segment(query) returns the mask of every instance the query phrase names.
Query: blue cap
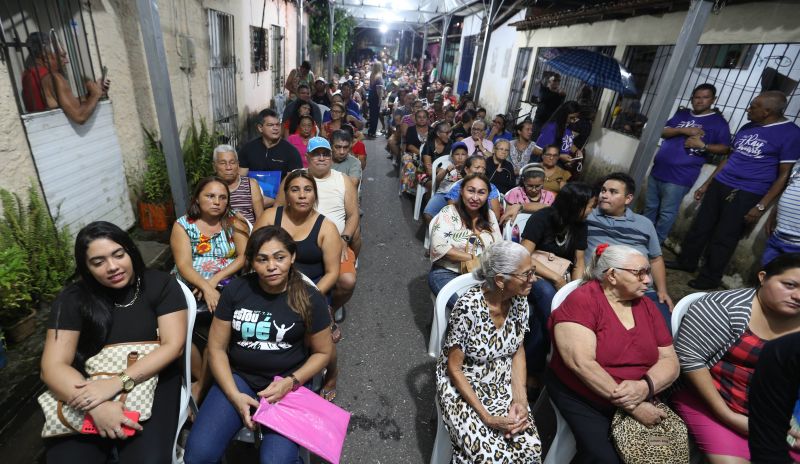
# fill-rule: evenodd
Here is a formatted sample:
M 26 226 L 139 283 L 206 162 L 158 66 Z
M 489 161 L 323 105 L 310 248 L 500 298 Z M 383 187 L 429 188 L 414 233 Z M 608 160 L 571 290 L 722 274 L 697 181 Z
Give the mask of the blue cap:
M 451 153 L 455 151 L 458 148 L 462 148 L 468 152 L 469 152 L 469 148 L 467 146 L 463 141 L 458 141 L 460 142 L 456 142 L 451 145 Z
M 307 154 L 319 148 L 325 148 L 326 150 L 331 151 L 331 147 L 329 141 L 322 137 L 316 136 L 318 137 L 312 137 L 309 141 L 307 147 Z

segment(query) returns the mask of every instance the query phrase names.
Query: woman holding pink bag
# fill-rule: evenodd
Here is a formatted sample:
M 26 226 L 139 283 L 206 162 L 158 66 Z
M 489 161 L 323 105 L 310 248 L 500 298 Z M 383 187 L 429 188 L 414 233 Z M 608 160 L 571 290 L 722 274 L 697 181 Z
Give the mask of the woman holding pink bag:
M 307 383 L 328 364 L 332 349 L 326 300 L 317 290 L 305 283 L 301 274 L 295 268 L 296 244 L 289 234 L 279 227 L 269 226 L 253 231 L 245 251 L 246 261 L 252 272 L 236 279 L 226 286 L 215 312 L 208 343 L 211 369 L 216 380 L 202 405 L 187 442 L 185 458 L 186 464 L 219 462 L 229 443 L 241 427 L 255 428 L 251 415 L 259 405 L 258 397 L 276 404 L 288 393 Z M 298 445 L 282 435 L 264 427 L 260 451 L 260 464 L 300 463 Z M 284 377 L 278 381 L 272 381 L 275 376 Z

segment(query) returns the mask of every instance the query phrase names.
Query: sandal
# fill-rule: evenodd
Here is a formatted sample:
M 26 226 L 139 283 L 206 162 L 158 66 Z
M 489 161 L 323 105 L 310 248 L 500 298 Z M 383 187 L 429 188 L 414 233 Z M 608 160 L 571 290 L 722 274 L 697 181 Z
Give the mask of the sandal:
M 331 323 L 330 322 L 330 327 L 332 338 L 334 344 L 338 343 L 342 337 L 341 330 L 337 323 L 335 322 L 332 308 L 329 305 L 328 310 L 329 314 Z
M 326 401 L 333 402 L 336 397 L 336 390 L 335 388 L 328 390 L 327 390 L 323 388 L 320 394 Z

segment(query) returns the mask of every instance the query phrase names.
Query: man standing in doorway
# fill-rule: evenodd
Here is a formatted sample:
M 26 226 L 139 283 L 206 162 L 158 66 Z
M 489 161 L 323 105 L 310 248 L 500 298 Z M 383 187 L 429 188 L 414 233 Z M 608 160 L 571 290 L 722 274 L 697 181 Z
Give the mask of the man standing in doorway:
M 566 94 L 564 90 L 560 89 L 561 77 L 558 73 L 553 73 L 545 79 L 546 85 L 541 85 L 537 109 L 533 119 L 534 127 L 533 140 L 537 139 L 542 128 L 559 106 L 564 102 Z
M 727 155 L 729 151 L 730 131 L 727 121 L 721 114 L 712 109 L 716 96 L 716 89 L 713 85 L 706 83 L 698 86 L 693 91 L 691 100 L 692 110 L 680 108 L 668 122 L 662 133 L 663 142 L 657 154 L 648 180 L 644 216 L 651 220 L 656 228 L 659 241 L 663 245 L 677 217 L 682 199 L 689 191 L 697 179 L 708 154 L 717 155 Z
M 772 202 L 784 189 L 792 167 L 800 155 L 800 127 L 783 116 L 787 103 L 786 95 L 778 91 L 768 91 L 762 93 L 753 100 L 747 109 L 748 122 L 736 134 L 731 155 L 721 162 L 710 178 L 695 193 L 695 199 L 702 201 L 689 231 L 684 239 L 678 261 L 666 263 L 668 268 L 694 272 L 703 253 L 706 259 L 697 278 L 687 282 L 690 287 L 700 290 L 709 290 L 719 286 L 724 271 L 742 235 L 748 227 L 758 221 Z

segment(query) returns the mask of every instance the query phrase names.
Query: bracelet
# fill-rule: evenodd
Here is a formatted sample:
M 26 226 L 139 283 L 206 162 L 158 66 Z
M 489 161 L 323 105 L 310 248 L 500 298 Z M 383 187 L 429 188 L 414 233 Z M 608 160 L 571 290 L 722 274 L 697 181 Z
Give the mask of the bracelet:
M 653 382 L 649 375 L 645 374 L 642 379 L 643 380 L 645 381 L 648 387 L 648 394 L 646 400 L 650 401 L 651 400 L 652 400 L 655 394 L 655 390 Z

